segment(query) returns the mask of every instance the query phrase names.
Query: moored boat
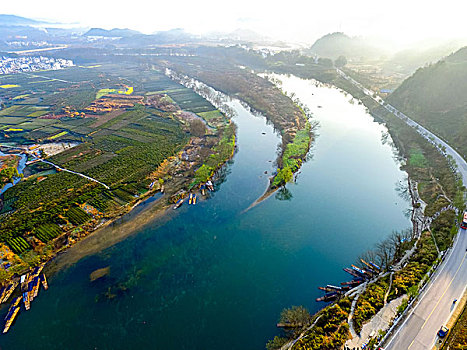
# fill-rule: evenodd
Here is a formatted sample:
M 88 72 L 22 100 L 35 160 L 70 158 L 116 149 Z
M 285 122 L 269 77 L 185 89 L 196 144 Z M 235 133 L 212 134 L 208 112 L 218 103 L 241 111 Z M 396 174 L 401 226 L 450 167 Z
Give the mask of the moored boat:
M 45 274 L 42 274 L 41 277 L 41 281 L 44 289 L 46 290 L 48 289 L 48 285 Z
M 39 291 L 40 283 L 40 279 L 38 276 L 34 278 L 34 286 L 33 290 L 34 294 L 34 298 L 37 297 Z
M 372 275 L 371 273 L 354 265 L 351 265 L 352 269 L 353 269 L 358 273 L 364 276 L 368 276 L 371 277 Z
M 196 204 L 197 198 L 196 194 L 193 195 L 192 204 L 195 205 Z
M 355 286 L 361 284 L 363 281 L 363 279 L 359 278 L 357 279 L 353 279 L 355 280 L 345 282 L 341 282 L 341 285 L 346 286 Z
M 29 310 L 30 308 L 30 303 L 29 292 L 25 291 L 27 292 L 23 292 L 23 302 L 26 310 Z
M 11 311 L 13 311 L 15 307 L 19 304 L 22 298 L 20 297 L 22 296 L 17 296 L 19 297 L 14 298 L 8 310 L 7 314 L 4 319 L 6 320 Z
M 334 293 L 326 293 L 323 297 L 317 298 L 316 299 L 317 302 L 324 301 L 326 301 L 325 302 L 334 300 L 338 297 L 338 293 L 336 292 L 332 292 Z
M 15 290 L 18 283 L 17 281 L 14 282 L 8 285 L 3 295 L 3 297 L 0 302 L 1 303 L 3 303 L 7 301 L 14 291 Z
M 214 191 L 214 188 L 212 183 L 209 179 L 206 183 L 206 186 L 209 191 Z
M 13 310 L 8 314 L 3 332 L 3 333 L 7 333 L 12 324 L 20 309 L 19 306 L 15 306 Z
M 362 278 L 362 276 L 353 270 L 348 268 L 344 268 L 343 270 L 348 273 L 355 277 L 360 278 Z
M 371 271 L 372 273 L 376 273 L 381 269 L 377 265 L 371 262 L 369 263 L 362 259 L 360 259 L 362 263 L 366 265 L 369 271 Z
M 185 199 L 179 199 L 176 203 L 173 208 L 174 210 L 177 209 L 183 204 L 184 200 Z

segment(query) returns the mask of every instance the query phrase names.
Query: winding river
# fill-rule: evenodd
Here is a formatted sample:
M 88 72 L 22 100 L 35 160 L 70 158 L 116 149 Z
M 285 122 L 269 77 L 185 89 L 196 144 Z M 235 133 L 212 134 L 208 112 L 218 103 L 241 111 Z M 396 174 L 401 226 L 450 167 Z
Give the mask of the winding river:
M 27 155 L 23 153 L 19 153 L 21 154 L 13 154 L 15 155 L 19 157 L 20 157 L 17 168 L 18 174 L 22 174 L 26 166 L 27 159 Z M 5 192 L 8 188 L 10 188 L 19 182 L 21 179 L 20 177 L 16 177 L 13 179 L 13 183 L 9 183 L 0 188 L 0 195 Z M 4 156 L 9 155 L 0 151 L 0 156 Z
M 278 333 L 275 324 L 282 309 L 294 305 L 305 305 L 312 313 L 324 305 L 313 300 L 322 294 L 316 287 L 328 284 L 337 284 L 349 278 L 341 269 L 356 261 L 357 256 L 395 230 L 404 229 L 411 225 L 405 214 L 410 205 L 395 190 L 406 181 L 390 143 L 384 142 L 387 129 L 374 121 L 361 104 L 350 103 L 351 97 L 334 88 L 317 86 L 311 81 L 282 77 L 284 90 L 295 93 L 309 108 L 320 125 L 312 152 L 313 156 L 302 168 L 295 183 L 287 185 L 287 189 L 249 210 L 244 211 L 265 191 L 280 139 L 263 117 L 254 116 L 234 100 L 230 105 L 238 113 L 234 119 L 238 126 L 238 150 L 211 198 L 194 206 L 185 206 L 163 219 L 150 220 L 124 239 L 99 252 L 87 255 L 56 273 L 49 279 L 49 291 L 41 291 L 28 312 L 22 311 L 9 333 L 0 337 L 0 347 L 7 349 L 205 349 L 264 349 L 266 341 Z M 123 221 L 106 229 L 107 238 L 127 234 L 127 224 Z M 110 267 L 108 276 L 90 282 L 90 274 L 98 268 Z M 128 220 L 135 220 L 151 211 L 150 203 Z M 80 250 L 79 243 L 63 256 Z

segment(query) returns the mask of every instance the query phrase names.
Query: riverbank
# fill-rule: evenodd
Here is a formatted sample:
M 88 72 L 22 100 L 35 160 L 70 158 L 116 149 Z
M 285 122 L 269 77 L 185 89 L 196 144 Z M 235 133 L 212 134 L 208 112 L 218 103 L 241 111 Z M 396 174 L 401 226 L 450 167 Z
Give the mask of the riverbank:
M 408 192 L 411 196 L 414 209 L 412 213 L 412 237 L 408 243 L 400 245 L 394 250 L 402 252 L 408 251 L 402 256 L 398 254 L 389 260 L 393 264 L 397 263 L 392 284 L 379 286 L 377 282 L 373 282 L 360 292 L 361 294 L 354 297 L 355 307 L 345 313 L 351 321 L 355 312 L 359 312 L 359 322 L 358 333 L 360 333 L 361 326 L 374 316 L 387 302 L 398 298 L 419 283 L 423 283 L 424 279 L 414 278 L 406 280 L 404 276 L 414 274 L 413 269 L 421 269 L 422 276 L 430 271 L 431 265 L 435 263 L 437 255 L 435 238 L 446 228 L 452 231 L 453 218 L 440 226 L 441 221 L 437 220 L 440 211 L 444 212 L 443 208 L 432 209 L 437 203 L 430 198 L 427 205 L 418 197 L 418 188 L 423 188 L 426 196 L 426 187 L 421 187 L 411 180 L 408 187 Z M 348 336 L 342 337 L 340 331 L 342 325 L 330 331 L 320 332 L 321 327 L 325 327 L 326 322 L 330 322 L 326 315 L 337 304 L 332 304 L 316 314 L 313 318 L 323 315 L 316 330 L 308 329 L 299 340 L 289 342 L 277 337 L 268 344 L 268 349 L 300 349 L 308 346 L 318 346 L 315 339 L 313 345 L 310 342 L 312 338 L 323 336 L 333 340 L 333 346 L 343 346 Z M 390 126 L 389 131 L 395 140 L 396 145 L 406 160 L 403 168 L 409 170 L 409 177 L 413 177 L 417 180 L 425 180 L 420 178 L 420 173 L 414 172 L 414 165 L 409 157 L 401 149 L 402 143 L 400 137 L 396 138 Z M 351 345 L 369 343 L 373 338 L 372 347 L 380 337 L 377 329 L 373 329 L 367 334 L 368 340 L 357 336 L 356 342 L 348 343 Z M 435 255 L 428 255 L 431 263 L 419 263 L 421 257 L 430 254 L 434 251 Z M 434 223 L 433 236 L 425 231 L 433 219 Z M 426 207 L 435 211 L 432 218 L 425 218 Z M 392 243 L 388 241 L 384 246 L 391 247 Z M 321 343 L 320 348 L 327 349 L 325 345 Z M 386 322 L 385 329 L 389 326 L 391 322 Z M 389 318 L 394 318 L 396 314 L 392 313 Z M 292 333 L 299 333 L 303 330 L 296 330 Z M 402 312 L 403 308 L 398 308 L 398 313 Z M 367 254 L 367 256 L 376 256 L 374 254 Z M 420 238 L 424 238 L 418 245 Z M 373 300 L 369 304 L 367 300 Z M 422 237 L 422 232 L 426 233 Z M 436 188 L 430 190 L 436 191 Z
M 394 184 L 406 179 L 394 161 L 391 147 L 381 144 L 381 127 L 359 106 L 349 104 L 348 99 L 337 91 L 323 88 L 312 110 L 324 119 L 313 147 L 313 159 L 305 163 L 295 182 L 286 185 L 287 192 L 281 192 L 246 213 L 241 212 L 263 194 L 269 182 L 269 176 L 275 169 L 274 161 L 280 138 L 266 119 L 252 114 L 236 101 L 230 105 L 238 112 L 233 122 L 238 126 L 235 158 L 220 172 L 216 188 L 210 199 L 193 206 L 184 205 L 177 211 L 169 210 L 159 219 L 150 221 L 151 203 L 140 205 L 120 221 L 90 236 L 56 258 L 51 266 L 59 265 L 86 246 L 92 248 L 94 241 L 106 248 L 107 242 L 142 223 L 134 234 L 105 249 L 82 258 L 51 276 L 49 292 L 38 299 L 26 317 L 20 317 L 10 332 L 2 340 L 7 348 L 30 348 L 32 339 L 44 344 L 61 344 L 65 341 L 74 349 L 81 347 L 134 347 L 226 349 L 259 349 L 274 332 L 278 309 L 307 299 L 309 309 L 314 311 L 320 306 L 312 301 L 322 293 L 313 287 L 346 280 L 347 275 L 341 270 L 365 247 L 370 246 L 393 228 L 404 229 L 410 222 L 401 212 L 409 205 L 394 191 Z M 91 273 L 108 266 L 109 274 L 91 283 Z M 75 338 L 76 326 L 88 335 L 85 340 Z M 375 216 L 375 208 L 385 212 L 384 216 Z M 21 337 L 28 329 L 32 329 L 28 338 Z M 138 221 L 142 215 L 149 218 L 149 222 Z M 182 327 L 186 336 L 179 337 L 178 332 Z M 83 316 L 89 321 L 82 326 Z M 138 337 L 127 337 L 130 332 Z M 369 185 L 373 191 L 364 191 Z
M 96 230 L 110 225 L 130 212 L 141 203 L 148 199 L 161 190 L 165 193 L 165 205 L 161 206 L 160 210 L 164 211 L 176 201 L 191 193 L 200 192 L 201 185 L 212 178 L 216 171 L 232 158 L 235 150 L 235 128 L 228 115 L 224 115 L 217 111 L 222 117 L 219 121 L 210 121 L 214 128 L 210 129 L 191 114 L 181 110 L 177 107 L 171 109 L 173 116 L 191 136 L 188 143 L 174 156 L 167 159 L 159 165 L 157 169 L 146 175 L 147 188 L 143 191 L 136 191 L 134 195 L 130 196 L 125 192 L 119 192 L 125 195 L 125 201 L 118 200 L 119 205 L 104 213 L 95 204 L 91 204 L 86 200 L 79 203 L 79 215 L 88 219 L 73 225 L 65 225 L 56 229 L 64 232 L 56 235 L 46 244 L 30 236 L 27 243 L 33 247 L 33 258 L 22 259 L 14 255 L 14 260 L 3 263 L 9 263 L 8 270 L 1 270 L 0 281 L 6 281 L 10 277 L 17 276 L 28 271 L 29 267 L 48 261 L 77 242 L 88 236 Z M 203 167 L 203 163 L 215 159 L 215 164 L 210 164 L 210 171 L 203 180 L 199 182 L 198 169 Z M 87 191 L 96 191 L 98 184 L 87 184 Z M 157 102 L 152 97 L 151 104 Z M 62 155 L 57 153 L 54 157 L 59 157 Z M 22 255 L 31 255 L 29 251 Z M 72 148 L 67 152 L 75 152 Z M 167 102 L 163 107 L 167 109 Z M 112 190 L 116 189 L 112 185 Z M 2 247 L 7 250 L 6 246 Z
M 271 82 L 261 76 L 247 70 L 236 67 L 214 59 L 201 58 L 198 66 L 183 61 L 183 58 L 177 58 L 183 62 L 175 61 L 170 64 L 163 62 L 159 63 L 166 68 L 166 74 L 183 85 L 203 91 L 208 100 L 217 100 L 219 93 L 234 96 L 249 106 L 251 110 L 266 117 L 280 133 L 282 141 L 281 149 L 276 160 L 277 168 L 271 180 L 270 189 L 273 190 L 284 185 L 293 179 L 293 175 L 300 169 L 308 154 L 312 141 L 312 132 L 313 126 L 310 121 L 311 115 L 307 113 L 297 101 L 287 95 Z M 210 91 L 205 89 L 206 84 L 219 92 L 213 95 Z

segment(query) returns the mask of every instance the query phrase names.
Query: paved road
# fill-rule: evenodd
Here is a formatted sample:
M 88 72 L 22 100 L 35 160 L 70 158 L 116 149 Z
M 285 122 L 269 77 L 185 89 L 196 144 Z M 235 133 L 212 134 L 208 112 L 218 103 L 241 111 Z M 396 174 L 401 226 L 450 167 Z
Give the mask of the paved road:
M 43 160 L 44 159 L 40 159 L 38 160 L 42 162 L 53 166 L 58 170 L 68 172 L 82 177 L 89 180 L 97 183 L 103 186 L 107 189 L 109 189 L 111 188 L 107 185 L 95 179 L 81 173 L 75 172 L 71 170 L 64 168 L 61 167 L 49 161 Z
M 464 292 L 467 284 L 467 232 L 460 229 L 453 246 L 421 295 L 418 303 L 410 312 L 405 321 L 388 341 L 385 350 L 424 350 L 431 349 L 436 343 L 438 339 L 436 334 L 440 327 L 446 323 L 454 309 L 453 300 L 460 299 Z M 425 138 L 439 148 L 446 156 L 450 155 L 456 163 L 464 183 L 467 184 L 467 163 L 456 151 L 445 142 L 392 106 L 384 102 L 381 98 L 376 96 L 371 90 L 367 89 L 341 71 L 337 70 L 340 75 L 362 90 L 367 95 L 419 132 Z

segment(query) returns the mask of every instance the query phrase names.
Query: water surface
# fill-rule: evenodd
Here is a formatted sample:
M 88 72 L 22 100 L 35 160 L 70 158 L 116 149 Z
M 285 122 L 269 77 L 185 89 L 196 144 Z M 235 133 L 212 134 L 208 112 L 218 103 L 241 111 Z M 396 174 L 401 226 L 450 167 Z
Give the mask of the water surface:
M 252 115 L 237 102 L 231 103 L 237 112 L 235 121 L 238 125 L 238 150 L 211 198 L 194 206 L 183 205 L 177 214 L 162 224 L 150 223 L 128 238 L 101 252 L 84 258 L 53 276 L 47 292 L 41 291 L 28 312 L 22 311 L 9 333 L 0 337 L 2 348 L 13 349 L 263 349 L 266 341 L 278 333 L 275 324 L 282 308 L 294 305 L 305 305 L 312 312 L 323 306 L 313 300 L 321 294 L 317 287 L 328 283 L 336 284 L 349 278 L 341 268 L 354 262 L 358 255 L 395 230 L 408 227 L 411 222 L 403 215 L 409 204 L 399 197 L 394 188 L 406 178 L 394 158 L 392 148 L 381 141 L 385 128 L 375 122 L 361 105 L 348 103 L 350 98 L 336 89 L 314 86 L 312 82 L 282 77 L 285 90 L 294 92 L 310 108 L 321 125 L 313 150 L 313 159 L 304 165 L 295 183 L 287 186 L 289 193 L 281 193 L 283 201 L 272 197 L 249 211 L 243 212 L 266 188 L 280 140 L 263 118 Z M 92 271 L 108 266 L 111 270 L 107 277 L 90 283 L 89 275 Z M 111 228 L 117 233 L 119 224 Z

